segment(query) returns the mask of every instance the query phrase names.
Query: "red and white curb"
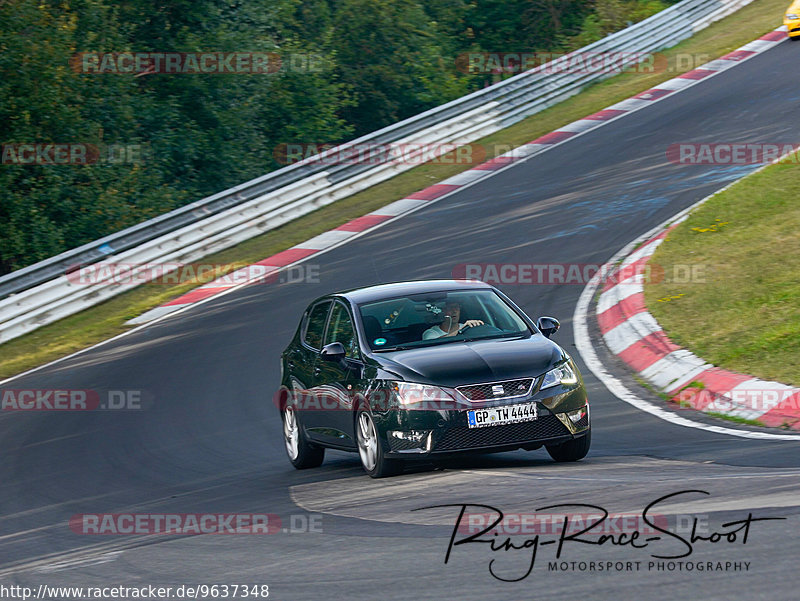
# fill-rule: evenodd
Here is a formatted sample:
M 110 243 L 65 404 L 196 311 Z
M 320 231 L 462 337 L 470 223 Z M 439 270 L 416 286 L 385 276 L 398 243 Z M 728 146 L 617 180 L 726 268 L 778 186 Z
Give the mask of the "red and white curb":
M 620 273 L 631 275 L 606 285 L 598 299 L 596 313 L 598 325 L 609 350 L 660 391 L 667 393 L 671 398 L 697 410 L 756 420 L 768 426 L 787 426 L 793 429 L 800 429 L 800 389 L 717 368 L 685 349 L 680 348 L 671 341 L 645 306 L 642 280 L 645 275 L 644 267 L 649 259 L 671 230 L 688 218 L 687 213 L 652 237 L 624 259 L 620 265 Z
M 413 212 L 458 190 L 470 186 L 507 168 L 631 113 L 647 107 L 677 92 L 682 91 L 773 47 L 787 38 L 786 27 L 782 26 L 735 51 L 598 112 L 564 126 L 558 130 L 542 136 L 511 151 L 388 205 L 317 236 L 296 246 L 259 261 L 255 265 L 267 267 L 265 277 L 273 276 L 282 270 L 324 251 L 329 250 L 403 215 Z M 237 283 L 248 279 L 249 268 L 245 267 L 202 286 L 126 322 L 133 325 L 148 323 L 184 308 L 203 302 L 220 294 L 261 280 Z

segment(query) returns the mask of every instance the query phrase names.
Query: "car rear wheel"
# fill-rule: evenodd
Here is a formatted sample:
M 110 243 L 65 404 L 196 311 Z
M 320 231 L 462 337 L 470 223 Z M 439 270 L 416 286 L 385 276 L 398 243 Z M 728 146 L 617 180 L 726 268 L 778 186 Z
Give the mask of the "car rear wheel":
M 308 442 L 302 429 L 298 421 L 296 412 L 293 407 L 287 406 L 283 412 L 283 428 L 285 444 L 288 456 L 293 466 L 298 469 L 303 469 L 321 466 L 324 459 L 324 448 L 316 446 Z
M 589 450 L 591 442 L 591 431 L 588 432 L 579 438 L 557 445 L 552 445 L 546 446 L 547 451 L 556 462 L 572 462 L 577 461 L 585 457 Z
M 364 469 L 371 478 L 378 478 L 396 475 L 402 471 L 402 462 L 398 460 L 387 459 L 378 438 L 377 429 L 370 413 L 364 409 L 360 409 L 356 415 L 356 435 L 359 455 Z

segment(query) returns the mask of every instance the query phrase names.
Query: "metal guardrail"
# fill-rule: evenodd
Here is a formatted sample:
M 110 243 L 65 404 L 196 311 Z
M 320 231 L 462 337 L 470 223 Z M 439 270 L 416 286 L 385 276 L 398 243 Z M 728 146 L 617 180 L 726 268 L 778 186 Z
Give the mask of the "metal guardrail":
M 636 55 L 666 49 L 753 0 L 685 0 L 649 18 L 561 58 L 299 162 L 139 224 L 0 278 L 0 343 L 105 300 L 131 287 L 113 282 L 89 286 L 77 284 L 66 275 L 78 266 L 107 260 L 118 263 L 189 262 L 231 246 L 389 178 L 416 165 L 394 163 L 330 164 L 335 154 L 367 145 L 382 148 L 384 156 L 391 144 L 463 144 L 484 137 L 580 92 L 585 86 L 615 74 L 602 71 L 577 73 L 565 68 L 577 53 L 620 53 L 619 67 L 625 67 L 642 59 Z

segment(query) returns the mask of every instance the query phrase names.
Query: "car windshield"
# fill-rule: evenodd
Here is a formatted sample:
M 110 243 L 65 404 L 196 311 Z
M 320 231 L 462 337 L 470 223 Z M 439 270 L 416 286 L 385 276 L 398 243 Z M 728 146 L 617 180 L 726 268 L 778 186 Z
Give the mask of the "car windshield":
M 362 323 L 371 349 L 377 351 L 399 350 L 482 339 L 531 335 L 531 330 L 517 313 L 499 296 L 493 290 L 459 290 L 401 296 L 359 305 Z

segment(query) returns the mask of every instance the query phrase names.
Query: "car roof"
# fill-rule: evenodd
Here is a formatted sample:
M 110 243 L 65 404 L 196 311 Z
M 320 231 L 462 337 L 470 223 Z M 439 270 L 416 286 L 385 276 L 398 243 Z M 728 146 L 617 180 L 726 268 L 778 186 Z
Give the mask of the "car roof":
M 493 290 L 492 286 L 483 282 L 472 280 L 422 280 L 418 281 L 412 281 L 389 283 L 354 289 L 339 292 L 332 295 L 344 297 L 356 304 L 377 301 L 412 294 L 447 291 L 483 289 Z

